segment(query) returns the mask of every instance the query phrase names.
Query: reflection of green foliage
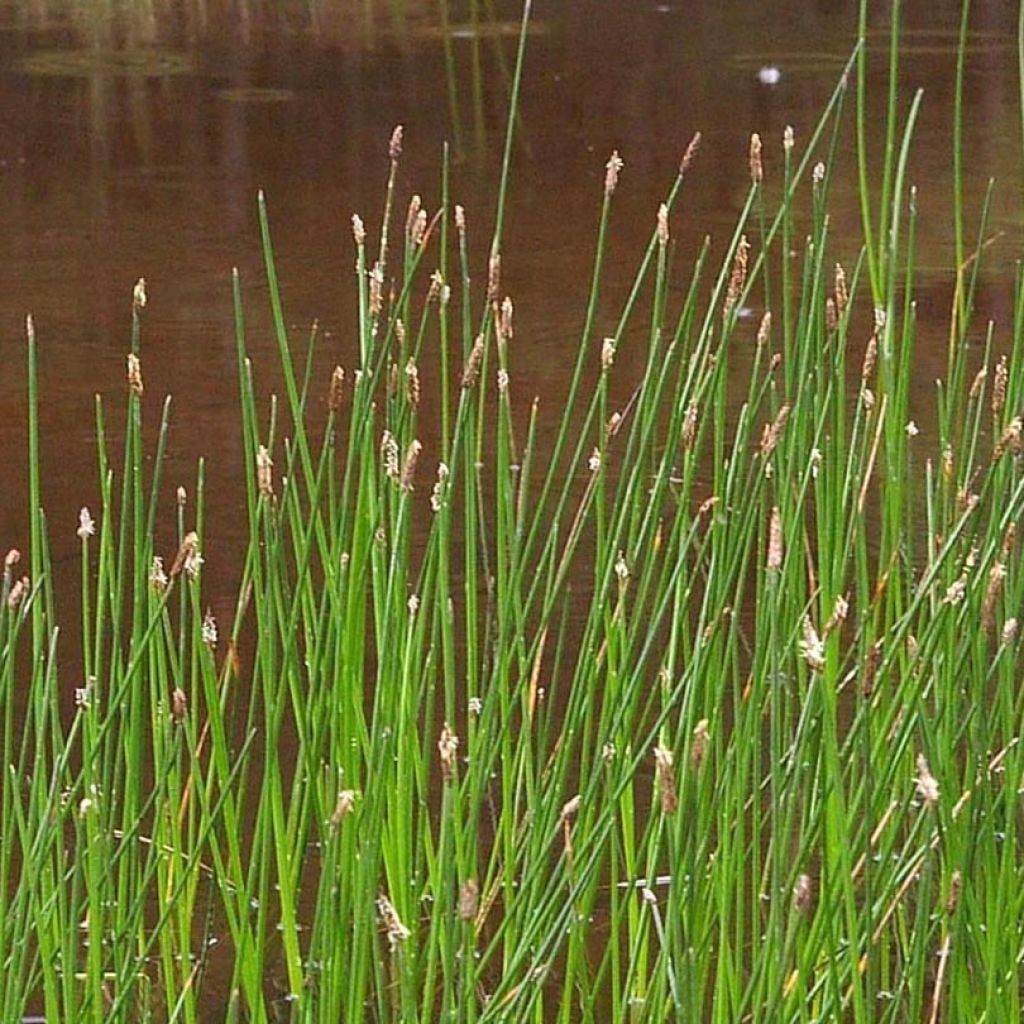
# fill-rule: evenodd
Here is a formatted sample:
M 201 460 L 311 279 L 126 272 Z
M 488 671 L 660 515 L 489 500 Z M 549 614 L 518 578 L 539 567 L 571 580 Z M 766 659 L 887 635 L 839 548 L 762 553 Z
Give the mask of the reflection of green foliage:
M 40 50 L 24 58 L 19 65 L 24 73 L 36 75 L 83 77 L 98 74 L 118 76 L 160 76 L 186 74 L 194 72 L 194 62 L 188 54 L 163 49 L 140 48 L 119 50 Z
M 285 88 L 259 87 L 235 87 L 219 90 L 216 94 L 218 98 L 229 102 L 244 103 L 271 103 L 286 102 L 292 100 L 295 95 L 293 90 Z

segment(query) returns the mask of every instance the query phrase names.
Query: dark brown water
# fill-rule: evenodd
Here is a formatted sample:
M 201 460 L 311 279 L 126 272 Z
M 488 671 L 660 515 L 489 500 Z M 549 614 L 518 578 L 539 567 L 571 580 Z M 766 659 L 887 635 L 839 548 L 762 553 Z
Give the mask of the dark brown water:
M 0 316 L 6 415 L 2 416 L 1 543 L 25 545 L 22 323 L 31 309 L 39 331 L 43 390 L 44 478 L 56 557 L 75 552 L 75 510 L 97 499 L 91 441 L 95 391 L 120 406 L 132 283 L 143 275 L 150 286 L 143 347 L 147 392 L 176 399 L 168 483 L 190 485 L 197 455 L 210 459 L 211 548 L 229 540 L 242 471 L 236 416 L 229 273 L 234 264 L 243 272 L 253 357 L 261 382 L 271 387 L 275 363 L 254 217 L 257 188 L 268 195 L 288 319 L 298 342 L 316 316 L 328 333 L 323 364 L 353 363 L 351 212 L 362 212 L 372 232 L 379 219 L 390 129 L 406 125 L 401 196 L 420 191 L 429 210 L 437 208 L 442 143 L 455 144 L 452 197 L 467 207 L 478 259 L 486 250 L 519 5 L 503 1 L 473 38 L 464 4 L 452 3 L 449 62 L 435 0 L 397 5 L 369 0 L 184 0 L 180 3 L 34 0 L 0 5 Z M 605 159 L 617 147 L 626 163 L 615 214 L 606 314 L 612 318 L 686 141 L 699 128 L 705 140 L 687 198 L 673 226 L 680 264 L 688 263 L 705 233 L 724 242 L 746 187 L 746 140 L 755 129 L 764 135 L 769 178 L 787 122 L 801 140 L 810 131 L 853 43 L 856 6 L 848 0 L 792 0 L 786 4 L 636 0 L 542 0 L 535 5 L 505 248 L 505 284 L 517 301 L 519 359 L 513 383 L 525 400 L 537 392 L 555 411 L 581 320 Z M 919 189 L 922 329 L 936 328 L 934 377 L 939 372 L 951 253 L 950 112 L 959 3 L 921 3 L 908 5 L 902 105 L 919 85 L 926 90 L 911 177 Z M 1020 153 L 1012 5 L 982 0 L 974 4 L 972 54 L 966 93 L 967 204 L 976 207 L 989 175 L 997 177 L 986 311 L 1008 320 L 1005 278 L 1020 239 L 1017 187 Z M 841 147 L 833 212 L 837 234 L 858 237 L 851 148 Z M 886 20 L 879 16 L 871 84 L 882 106 Z M 759 82 L 761 67 L 779 68 L 777 85 Z
M 443 143 L 452 142 L 452 197 L 467 208 L 479 274 L 489 239 L 519 5 L 502 0 L 475 36 L 465 28 L 466 4 L 451 0 L 453 30 L 446 47 L 436 1 L 332 0 L 148 0 L 32 0 L 0 4 L 0 342 L 4 412 L 0 419 L 0 546 L 26 547 L 23 321 L 33 311 L 40 342 L 44 491 L 56 560 L 76 558 L 77 508 L 96 504 L 93 395 L 107 395 L 115 424 L 123 401 L 132 284 L 143 275 L 149 284 L 142 355 L 154 428 L 161 395 L 172 392 L 175 405 L 167 474 L 168 521 L 174 485 L 192 486 L 197 456 L 208 457 L 208 578 L 230 595 L 239 549 L 243 461 L 238 427 L 230 270 L 241 268 L 251 350 L 262 391 L 275 387 L 276 354 L 263 279 L 254 201 L 260 187 L 268 197 L 286 313 L 297 346 L 316 317 L 326 333 L 320 366 L 353 365 L 356 349 L 350 215 L 361 212 L 373 234 L 378 226 L 392 125 L 406 126 L 399 197 L 421 192 L 429 212 L 437 209 Z M 504 247 L 504 280 L 518 307 L 512 389 L 522 401 L 538 394 L 554 421 L 582 323 L 605 160 L 617 148 L 626 162 L 615 210 L 603 322 L 612 323 L 686 143 L 697 129 L 705 140 L 684 202 L 672 223 L 680 265 L 689 263 L 707 233 L 724 246 L 747 186 L 747 143 L 752 130 L 765 138 L 767 175 L 779 170 L 784 125 L 806 139 L 854 44 L 855 4 L 849 0 L 536 0 Z M 919 189 L 920 398 L 924 403 L 943 366 L 952 256 L 951 112 L 959 2 L 908 3 L 902 110 L 918 86 L 926 90 L 910 177 Z M 1011 264 L 1020 250 L 1020 137 L 1013 4 L 975 0 L 965 111 L 966 204 L 976 211 L 990 176 L 997 179 L 980 305 L 1009 332 Z M 854 259 L 859 231 L 852 144 L 840 145 L 832 209 L 835 231 Z M 879 112 L 884 101 L 886 20 L 877 18 L 870 81 Z M 761 68 L 778 68 L 777 84 L 760 82 Z

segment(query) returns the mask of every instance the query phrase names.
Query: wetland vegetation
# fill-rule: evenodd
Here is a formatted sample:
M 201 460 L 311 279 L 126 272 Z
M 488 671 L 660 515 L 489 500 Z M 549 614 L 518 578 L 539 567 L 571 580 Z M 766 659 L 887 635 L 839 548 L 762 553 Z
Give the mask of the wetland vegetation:
M 858 36 L 811 131 L 749 138 L 744 189 L 730 234 L 683 253 L 675 236 L 701 168 L 700 134 L 684 145 L 662 194 L 650 197 L 649 238 L 633 255 L 624 301 L 609 299 L 610 243 L 631 167 L 613 152 L 594 183 L 590 282 L 562 286 L 558 301 L 579 311 L 565 392 L 534 399 L 516 383 L 532 354 L 504 280 L 518 97 L 529 74 L 529 2 L 506 70 L 511 103 L 491 211 L 458 206 L 447 151 L 437 171 L 436 210 L 403 184 L 403 129 L 381 132 L 382 211 L 345 224 L 356 326 L 333 373 L 319 373 L 324 332 L 292 329 L 272 234 L 274 194 L 257 199 L 263 281 L 229 278 L 235 330 L 233 420 L 243 454 L 239 492 L 227 495 L 201 459 L 185 482 L 168 475 L 174 404 L 148 384 L 147 282 L 124 297 L 126 375 L 95 399 L 95 502 L 72 521 L 48 507 L 41 416 L 46 339 L 26 320 L 27 537 L 6 555 L 0 599 L 0 1003 L 5 1021 L 41 1013 L 50 1021 L 871 1021 L 1019 1021 L 1024 920 L 1020 801 L 1024 771 L 1018 620 L 1024 587 L 1017 525 L 1024 510 L 1024 281 L 1016 268 L 1006 323 L 977 323 L 978 291 L 992 239 L 989 193 L 965 194 L 962 89 L 970 54 L 970 3 L 963 5 L 951 140 L 953 247 L 941 376 L 922 405 L 918 388 L 919 199 L 908 171 L 923 94 L 902 91 L 899 4 L 888 40 L 870 36 L 863 2 Z M 859 233 L 838 232 L 829 211 L 837 164 L 851 152 L 859 185 Z M 205 523 L 214 500 L 238 509 L 241 551 L 210 549 Z M 867 60 L 880 45 L 889 56 L 882 131 L 872 129 Z M 251 308 L 268 300 L 278 367 L 253 362 Z M 212 612 L 207 572 L 212 561 L 238 566 L 231 600 Z M 76 534 L 73 560 L 51 556 L 62 535 Z

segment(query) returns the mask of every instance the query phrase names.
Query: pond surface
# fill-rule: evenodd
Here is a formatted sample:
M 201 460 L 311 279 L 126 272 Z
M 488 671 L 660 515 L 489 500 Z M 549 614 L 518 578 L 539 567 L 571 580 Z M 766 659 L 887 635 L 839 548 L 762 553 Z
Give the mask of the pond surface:
M 359 211 L 374 232 L 379 223 L 391 127 L 406 126 L 399 201 L 418 191 L 431 212 L 437 208 L 443 143 L 452 141 L 452 196 L 467 208 L 478 268 L 486 252 L 519 10 L 514 2 L 472 4 L 450 3 L 447 37 L 436 4 L 345 0 L 136 3 L 37 0 L 0 5 L 0 321 L 8 413 L 0 422 L 4 453 L 0 538 L 24 546 L 22 323 L 32 310 L 41 343 L 45 494 L 57 558 L 75 553 L 77 507 L 97 500 L 92 445 L 94 392 L 120 408 L 132 284 L 143 275 L 150 288 L 143 345 L 147 392 L 176 400 L 168 482 L 191 484 L 197 455 L 209 457 L 211 551 L 232 541 L 241 474 L 230 297 L 230 267 L 242 270 L 254 363 L 264 391 L 273 388 L 275 363 L 256 228 L 256 189 L 267 193 L 288 317 L 298 345 L 315 317 L 326 331 L 321 363 L 352 365 L 354 353 L 351 213 Z M 792 0 L 784 4 L 662 2 L 651 0 L 549 0 L 535 4 L 505 246 L 505 285 L 516 300 L 520 357 L 513 380 L 525 402 L 536 393 L 555 411 L 581 324 L 605 161 L 614 147 L 626 161 L 613 224 L 605 320 L 613 319 L 683 149 L 695 129 L 705 140 L 680 214 L 674 217 L 679 285 L 705 233 L 724 246 L 746 184 L 746 149 L 751 130 L 764 135 L 768 178 L 778 168 L 783 127 L 793 124 L 798 141 L 809 133 L 854 43 L 855 3 L 836 0 Z M 1017 185 L 1020 159 L 1013 10 L 994 0 L 975 3 L 966 101 L 967 209 L 978 208 L 989 175 L 997 178 L 983 305 L 1005 325 L 1009 312 L 1008 276 L 1020 237 Z M 921 329 L 935 329 L 938 373 L 952 257 L 950 125 L 958 4 L 913 3 L 906 8 L 903 107 L 918 85 L 926 90 L 911 176 L 920 189 Z M 837 238 L 858 236 L 851 131 L 839 151 L 832 210 Z M 873 27 L 872 87 L 881 110 L 885 85 L 885 18 Z

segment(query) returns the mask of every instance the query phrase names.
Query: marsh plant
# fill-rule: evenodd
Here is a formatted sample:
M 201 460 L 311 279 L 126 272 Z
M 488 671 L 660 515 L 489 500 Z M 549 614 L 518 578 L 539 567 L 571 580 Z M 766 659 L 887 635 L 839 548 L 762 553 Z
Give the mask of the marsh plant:
M 488 265 L 470 275 L 471 217 L 451 200 L 445 168 L 436 212 L 400 198 L 401 130 L 391 137 L 385 207 L 374 231 L 352 218 L 359 339 L 327 381 L 313 374 L 316 332 L 305 347 L 287 331 L 264 197 L 258 213 L 283 385 L 282 401 L 260 399 L 247 351 L 242 282 L 233 278 L 247 529 L 232 620 L 215 621 L 205 598 L 204 473 L 174 494 L 162 471 L 171 411 L 145 388 L 145 283 L 132 296 L 123 439 L 108 436 L 105 399 L 95 407 L 99 506 L 80 513 L 81 623 L 59 620 L 47 537 L 76 526 L 43 516 L 34 328 L 27 328 L 30 533 L 24 551 L 6 555 L 0 609 L 0 808 L 0 1003 L 5 1021 L 41 1011 L 49 1021 L 913 1021 L 1020 1020 L 1024 885 L 1017 828 L 1024 759 L 1017 627 L 1024 584 L 1016 530 L 1023 508 L 1024 291 L 1018 274 L 1013 322 L 976 330 L 971 314 L 985 246 L 968 253 L 957 198 L 958 257 L 945 372 L 929 409 L 914 407 L 916 199 L 905 172 L 919 96 L 903 111 L 892 97 L 881 193 L 865 186 L 861 253 L 843 267 L 825 210 L 845 108 L 864 122 L 863 49 L 858 47 L 810 136 L 750 140 L 748 189 L 731 238 L 683 266 L 672 235 L 701 156 L 695 136 L 659 206 L 622 309 L 603 303 L 606 239 L 629 168 L 613 153 L 599 195 L 592 284 L 584 300 L 573 374 L 552 437 L 517 391 L 515 311 L 502 286 L 502 221 L 513 127 L 510 123 Z M 63 647 L 77 631 L 82 675 Z

